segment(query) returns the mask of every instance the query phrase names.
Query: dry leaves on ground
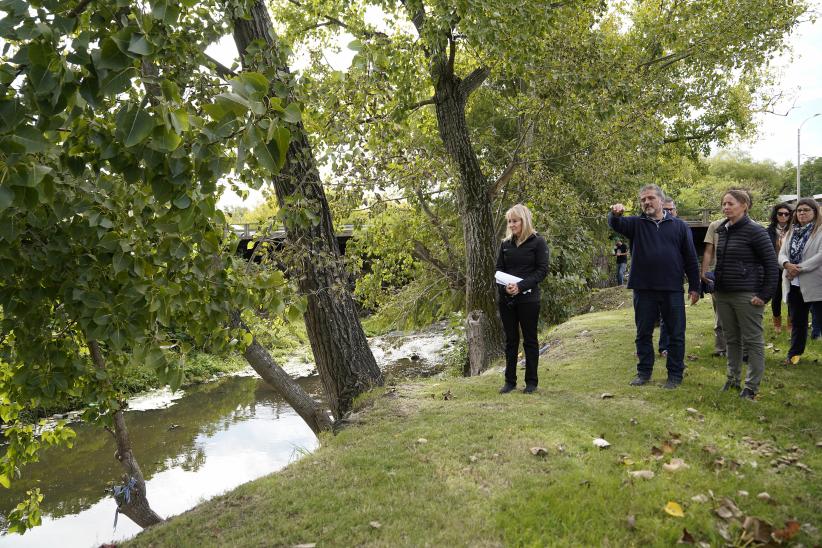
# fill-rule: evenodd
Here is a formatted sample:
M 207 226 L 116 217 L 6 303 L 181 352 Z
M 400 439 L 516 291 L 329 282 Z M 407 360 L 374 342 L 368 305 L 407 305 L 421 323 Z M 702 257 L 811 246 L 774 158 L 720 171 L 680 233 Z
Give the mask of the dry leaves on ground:
M 632 478 L 635 478 L 648 480 L 653 479 L 655 475 L 653 471 L 649 470 L 641 470 L 637 471 L 630 471 L 629 474 Z
M 605 449 L 610 447 L 611 445 L 609 442 L 602 438 L 595 438 L 593 441 L 593 445 L 601 449 Z
M 677 458 L 673 458 L 669 463 L 663 464 L 663 470 L 670 472 L 677 472 L 686 469 L 690 467 L 683 459 Z
M 543 457 L 548 455 L 548 452 L 546 448 L 542 447 L 531 447 L 530 452 L 535 456 Z

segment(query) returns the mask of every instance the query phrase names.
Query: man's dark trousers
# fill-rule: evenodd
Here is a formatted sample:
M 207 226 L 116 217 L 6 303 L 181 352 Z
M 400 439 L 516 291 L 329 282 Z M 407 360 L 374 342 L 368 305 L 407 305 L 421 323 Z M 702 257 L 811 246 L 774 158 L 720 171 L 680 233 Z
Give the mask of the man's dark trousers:
M 509 303 L 508 298 L 501 298 L 499 305 L 500 316 L 504 327 L 506 338 L 505 353 L 506 357 L 505 380 L 506 384 L 516 385 L 517 377 L 517 358 L 519 346 L 520 328 L 522 331 L 524 352 L 526 361 L 525 374 L 525 382 L 527 386 L 538 386 L 538 380 L 537 370 L 539 355 L 539 348 L 537 336 L 537 329 L 540 306 L 540 302 L 522 303 Z
M 635 290 L 633 295 L 636 329 L 636 348 L 639 361 L 637 365 L 637 373 L 640 378 L 651 379 L 655 355 L 653 341 L 653 334 L 655 323 L 660 316 L 666 325 L 668 336 L 668 349 L 667 362 L 668 380 L 678 383 L 682 381 L 684 366 L 685 308 L 683 293 L 679 291 Z

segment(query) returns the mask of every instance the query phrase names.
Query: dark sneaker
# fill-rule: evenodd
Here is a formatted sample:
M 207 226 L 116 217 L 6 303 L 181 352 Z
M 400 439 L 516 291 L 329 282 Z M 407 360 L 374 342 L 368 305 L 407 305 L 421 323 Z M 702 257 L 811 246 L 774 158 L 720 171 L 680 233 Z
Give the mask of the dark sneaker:
M 527 385 L 523 391 L 523 393 L 528 394 L 534 393 L 537 389 L 537 386 L 533 385 Z
M 721 389 L 722 392 L 731 390 L 736 391 L 740 390 L 740 384 L 737 382 L 735 382 L 728 380 Z
M 742 358 L 742 362 L 744 363 L 748 363 L 749 361 L 749 356 L 746 354 L 744 354 Z
M 726 351 L 722 350 L 715 350 L 712 355 L 715 357 L 726 357 Z
M 669 378 L 663 386 L 662 384 L 662 388 L 665 389 L 671 390 L 675 389 L 679 387 L 681 383 L 681 381 L 677 381 L 670 379 Z
M 755 400 L 756 394 L 754 391 L 746 387 L 740 392 L 739 397 L 745 399 L 751 400 Z
M 516 389 L 516 385 L 514 384 L 506 383 L 499 391 L 500 394 L 504 394 L 509 393 Z
M 631 386 L 641 386 L 646 384 L 650 382 L 650 378 L 645 378 L 638 375 L 628 383 Z

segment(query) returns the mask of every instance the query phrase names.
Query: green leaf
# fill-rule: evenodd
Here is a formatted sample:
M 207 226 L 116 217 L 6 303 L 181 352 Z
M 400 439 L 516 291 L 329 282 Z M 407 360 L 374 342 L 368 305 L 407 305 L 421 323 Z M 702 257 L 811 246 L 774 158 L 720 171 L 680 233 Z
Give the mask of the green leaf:
M 191 203 L 191 199 L 185 194 L 183 194 L 174 199 L 173 203 L 177 208 L 181 209 L 185 209 L 189 207 Z
M 152 14 L 153 17 L 161 21 L 167 25 L 171 25 L 175 23 L 180 14 L 180 10 L 177 6 L 177 3 L 170 0 L 159 0 L 161 1 L 151 2 Z
M 361 51 L 363 46 L 361 41 L 356 39 L 352 41 L 346 46 L 351 50 L 357 52 Z
M 291 141 L 291 132 L 285 127 L 281 126 L 275 130 L 272 140 L 269 143 L 269 150 L 271 150 L 272 142 L 277 151 L 276 160 L 279 169 L 281 169 L 286 162 L 288 149 Z
M 158 126 L 153 129 L 151 145 L 153 149 L 163 152 L 171 152 L 178 148 L 182 141 L 182 138 L 171 128 L 164 126 Z
M 178 133 L 182 133 L 188 130 L 190 126 L 188 112 L 183 108 L 181 108 L 170 112 L 170 118 L 171 122 L 175 129 Z
M 1 474 L 0 475 L 0 485 L 1 485 L 6 488 L 10 488 L 10 481 L 8 475 L 4 473 L 3 473 Z
M 115 39 L 108 37 L 102 41 L 100 50 L 95 52 L 95 67 L 99 70 L 112 70 L 117 71 L 133 66 L 133 60 L 122 52 Z M 127 43 L 123 47 L 127 47 Z
M 9 189 L 4 187 L 0 187 L 0 212 L 6 209 L 12 205 L 14 200 L 14 192 Z
M 223 108 L 225 112 L 233 113 L 236 117 L 244 116 L 249 109 L 249 102 L 241 96 L 232 92 L 226 92 L 215 96 L 215 102 Z
M 275 174 L 279 172 L 276 161 L 267 145 L 265 144 L 258 144 L 254 149 L 254 156 L 259 164 L 272 174 Z
M 30 126 L 25 126 L 17 129 L 11 139 L 15 142 L 24 146 L 27 153 L 43 153 L 46 149 L 46 142 L 41 132 L 35 128 Z
M 240 75 L 236 78 L 232 79 L 230 83 L 233 91 L 244 98 L 251 100 L 261 100 L 268 93 L 269 85 L 269 81 L 262 74 L 255 72 L 248 72 Z
M 174 82 L 167 79 L 163 79 L 161 83 L 161 87 L 163 95 L 165 99 L 171 102 L 179 103 L 182 101 L 178 85 Z
M 105 96 L 114 95 L 124 91 L 130 87 L 132 78 L 137 76 L 137 70 L 132 66 L 108 72 L 100 84 L 100 90 Z
M 25 112 L 17 100 L 0 100 L 0 122 L 3 126 L 0 126 L 0 132 L 11 132 L 14 128 L 25 120 Z
M 128 270 L 129 266 L 129 255 L 123 252 L 118 250 L 113 256 L 112 265 L 115 273 L 117 273 Z
M 301 113 L 300 106 L 296 103 L 292 102 L 284 109 L 283 114 L 283 119 L 288 122 L 295 124 L 301 122 Z
M 131 36 L 131 38 L 128 47 L 128 51 L 135 54 L 143 56 L 152 54 L 154 50 L 153 46 L 148 42 L 142 34 L 135 34 Z
M 148 138 L 155 126 L 155 122 L 151 115 L 142 108 L 133 106 L 125 107 L 118 113 L 117 118 L 118 131 L 121 135 L 124 143 L 126 147 L 131 147 L 136 145 Z

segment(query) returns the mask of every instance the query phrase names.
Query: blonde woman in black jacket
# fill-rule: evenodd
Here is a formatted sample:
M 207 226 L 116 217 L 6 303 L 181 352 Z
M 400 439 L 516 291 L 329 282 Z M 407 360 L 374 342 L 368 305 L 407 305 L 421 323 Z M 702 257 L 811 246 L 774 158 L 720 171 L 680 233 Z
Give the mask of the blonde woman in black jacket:
M 540 303 L 539 283 L 544 279 L 548 271 L 549 252 L 545 240 L 534 230 L 530 211 L 525 205 L 517 204 L 506 212 L 507 226 L 506 236 L 500 247 L 496 265 L 497 270 L 522 279 L 518 282 L 499 286 L 499 306 L 500 316 L 505 330 L 506 342 L 505 353 L 506 357 L 505 382 L 499 393 L 509 393 L 517 387 L 517 357 L 519 345 L 519 334 L 521 329 L 526 362 L 525 383 L 524 393 L 533 393 L 539 384 L 537 375 L 539 352 L 537 337 L 537 331 Z

